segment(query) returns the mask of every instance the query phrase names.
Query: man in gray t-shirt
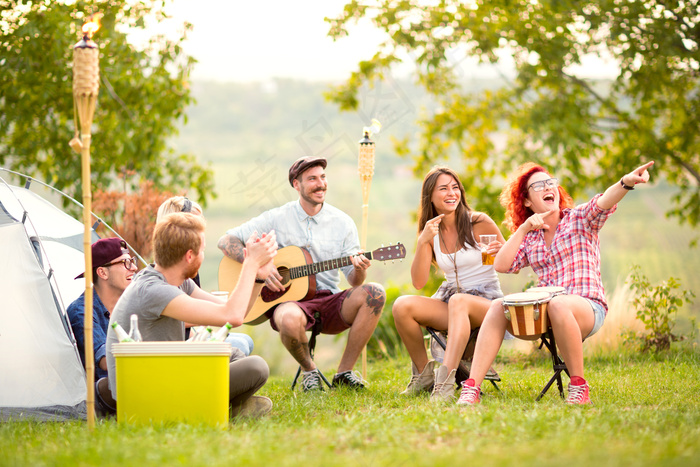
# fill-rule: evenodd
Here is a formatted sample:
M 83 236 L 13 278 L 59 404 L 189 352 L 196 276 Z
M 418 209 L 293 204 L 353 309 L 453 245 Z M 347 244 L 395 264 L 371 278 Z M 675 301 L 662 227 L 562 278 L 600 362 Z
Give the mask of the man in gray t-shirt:
M 212 295 L 195 286 L 192 279 L 197 273 L 203 261 L 205 244 L 204 235 L 205 222 L 202 217 L 187 213 L 175 213 L 166 216 L 156 224 L 153 235 L 154 254 L 156 263 L 137 273 L 118 301 L 111 316 L 110 325 L 107 336 L 107 358 L 110 390 L 118 402 L 116 390 L 116 364 L 110 347 L 119 341 L 111 324 L 115 322 L 125 329 L 130 329 L 130 315 L 136 314 L 141 335 L 144 341 L 184 341 L 184 323 L 223 326 L 227 321 L 235 327 L 241 325 L 254 296 L 260 293 L 261 285 L 256 283 L 256 279 L 261 281 L 269 275 L 274 267 L 271 259 L 276 253 L 277 245 L 274 233 L 260 237 L 251 236 L 246 244 L 247 255 L 241 271 L 241 279 L 226 301 Z M 268 381 L 269 369 L 265 361 L 259 356 L 246 357 L 235 348 L 229 368 L 230 376 L 230 403 L 232 415 L 259 415 L 270 411 L 272 404 L 268 398 L 252 395 Z

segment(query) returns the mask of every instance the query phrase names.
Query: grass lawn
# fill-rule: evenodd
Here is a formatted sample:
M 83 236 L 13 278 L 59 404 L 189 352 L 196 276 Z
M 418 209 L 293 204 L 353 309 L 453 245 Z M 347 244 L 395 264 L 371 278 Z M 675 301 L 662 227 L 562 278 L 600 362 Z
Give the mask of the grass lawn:
M 488 465 L 700 465 L 700 351 L 686 348 L 658 356 L 638 355 L 627 352 L 586 357 L 587 372 L 594 406 L 568 408 L 559 397 L 555 385 L 540 403 L 533 401 L 551 374 L 551 363 L 542 352 L 529 355 L 503 351 L 496 366 L 502 378 L 500 393 L 485 383 L 483 403 L 474 408 L 434 405 L 425 397 L 404 397 L 399 394 L 408 380 L 408 358 L 369 362 L 370 388 L 361 394 L 342 389 L 316 394 L 289 391 L 289 377 L 274 377 L 262 391 L 276 402 L 272 414 L 263 419 L 231 423 L 227 430 L 181 424 L 138 427 L 118 425 L 115 420 L 99 420 L 92 434 L 84 422 L 54 423 L 14 422 L 0 424 L 0 465 L 300 465 L 445 465 L 449 462 Z M 332 368 L 323 370 L 331 377 Z

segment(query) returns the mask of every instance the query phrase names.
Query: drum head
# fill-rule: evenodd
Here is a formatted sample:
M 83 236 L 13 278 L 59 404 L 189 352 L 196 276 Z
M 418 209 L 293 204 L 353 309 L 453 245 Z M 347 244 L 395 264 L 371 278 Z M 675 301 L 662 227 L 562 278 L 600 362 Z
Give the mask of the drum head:
M 503 303 L 506 305 L 525 305 L 529 304 L 540 303 L 548 301 L 551 296 L 551 294 L 547 292 L 531 292 L 527 291 L 529 292 L 525 292 L 510 294 L 503 298 Z
M 555 295 L 566 294 L 566 288 L 559 286 L 544 286 L 540 287 L 532 287 L 527 289 L 527 292 L 546 292 L 554 296 Z

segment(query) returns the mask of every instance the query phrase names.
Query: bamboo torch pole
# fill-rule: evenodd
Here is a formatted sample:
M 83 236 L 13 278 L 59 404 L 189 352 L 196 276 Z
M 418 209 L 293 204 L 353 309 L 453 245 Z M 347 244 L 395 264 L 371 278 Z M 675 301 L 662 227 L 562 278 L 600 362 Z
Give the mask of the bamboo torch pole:
M 75 108 L 80 122 L 80 139 L 74 138 L 69 145 L 75 150 L 81 150 L 83 212 L 84 232 L 83 243 L 85 262 L 84 329 L 85 337 L 84 341 L 85 353 L 87 398 L 87 414 L 88 428 L 93 431 L 95 424 L 94 397 L 94 359 L 93 336 L 93 292 L 91 242 L 92 238 L 91 231 L 92 222 L 91 211 L 91 184 L 90 159 L 91 129 L 99 87 L 99 70 L 98 47 L 91 39 L 93 33 L 99 29 L 99 14 L 91 16 L 82 28 L 83 38 L 74 46 L 73 79 L 73 92 Z
M 372 119 L 372 126 L 363 128 L 363 137 L 359 142 L 360 148 L 359 148 L 358 171 L 360 178 L 363 202 L 362 207 L 362 220 L 360 238 L 360 245 L 363 250 L 366 251 L 369 200 L 369 196 L 375 163 L 375 144 L 370 138 L 373 132 L 376 133 L 381 129 L 381 125 L 378 120 Z M 362 351 L 362 375 L 366 380 L 367 376 L 367 349 L 365 345 Z

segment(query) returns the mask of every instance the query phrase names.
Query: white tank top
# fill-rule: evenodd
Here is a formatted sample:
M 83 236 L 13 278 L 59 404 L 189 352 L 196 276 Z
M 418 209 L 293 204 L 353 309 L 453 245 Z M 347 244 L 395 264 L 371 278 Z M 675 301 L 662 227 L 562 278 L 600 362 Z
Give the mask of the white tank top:
M 444 273 L 445 280 L 451 283 L 456 283 L 455 264 L 458 272 L 459 283 L 460 289 L 466 289 L 497 280 L 497 275 L 492 265 L 483 265 L 482 262 L 481 250 L 465 243 L 462 249 L 458 250 L 455 254 L 446 254 L 441 252 L 439 235 L 435 235 L 433 245 L 437 264 Z

